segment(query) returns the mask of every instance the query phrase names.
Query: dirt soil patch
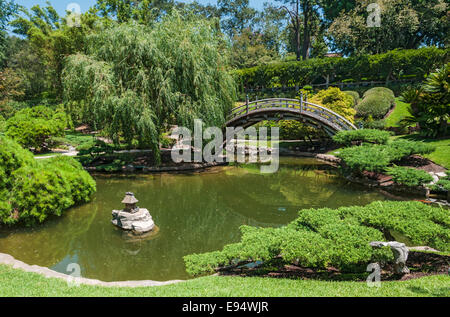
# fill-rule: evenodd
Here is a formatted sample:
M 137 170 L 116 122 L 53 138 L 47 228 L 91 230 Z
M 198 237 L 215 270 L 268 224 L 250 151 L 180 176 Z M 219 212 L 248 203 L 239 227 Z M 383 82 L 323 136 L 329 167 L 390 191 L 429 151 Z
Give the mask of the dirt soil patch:
M 310 268 L 306 268 L 294 265 L 284 265 L 273 269 L 250 268 L 246 267 L 242 268 L 236 268 L 225 271 L 221 271 L 219 275 L 228 275 L 245 277 L 252 276 L 282 278 L 293 278 L 341 281 L 345 280 L 360 281 L 366 281 L 367 273 L 341 273 L 338 269 L 331 267 L 326 270 L 318 270 Z M 381 281 L 400 280 L 407 280 L 419 278 L 426 276 L 442 274 L 449 274 L 450 264 L 450 256 L 433 253 L 411 251 L 408 258 L 407 265 L 410 270 L 410 274 L 401 275 L 395 274 L 391 264 L 381 264 L 382 269 L 381 276 Z

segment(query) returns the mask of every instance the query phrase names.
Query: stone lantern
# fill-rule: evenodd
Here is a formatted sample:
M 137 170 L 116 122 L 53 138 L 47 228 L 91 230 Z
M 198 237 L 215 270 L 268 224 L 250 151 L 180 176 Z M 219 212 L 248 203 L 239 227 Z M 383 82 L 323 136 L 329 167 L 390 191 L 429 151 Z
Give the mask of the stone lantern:
M 122 202 L 126 207 L 122 210 L 112 210 L 112 217 L 113 215 L 112 223 L 116 226 L 122 229 L 131 231 L 136 234 L 140 235 L 151 231 L 156 227 L 148 210 L 144 208 L 140 208 L 135 205 L 138 201 L 135 197 L 133 193 L 127 192 L 125 197 Z
M 135 206 L 138 201 L 135 197 L 133 193 L 129 192 L 127 192 L 125 197 L 122 202 L 125 206 L 124 211 L 131 213 L 135 213 L 135 212 L 139 211 L 139 207 Z

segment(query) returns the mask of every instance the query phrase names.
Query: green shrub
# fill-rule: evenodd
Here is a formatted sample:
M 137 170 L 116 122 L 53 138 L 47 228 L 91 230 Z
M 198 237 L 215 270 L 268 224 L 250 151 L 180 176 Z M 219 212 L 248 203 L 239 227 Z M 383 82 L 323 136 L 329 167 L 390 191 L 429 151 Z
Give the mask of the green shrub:
M 420 186 L 424 184 L 430 183 L 434 179 L 431 175 L 425 171 L 412 168 L 394 166 L 387 168 L 387 174 L 391 176 L 396 183 L 412 187 Z
M 321 105 L 339 114 L 344 117 L 349 121 L 353 123 L 356 112 L 353 108 L 353 98 L 347 94 L 343 93 L 339 88 L 331 87 L 327 89 L 319 91 L 317 94 L 312 97 L 310 101 L 316 104 Z
M 65 179 L 69 182 L 70 188 L 70 192 L 74 203 L 82 203 L 90 201 L 90 197 L 96 190 L 96 184 L 92 177 L 87 172 L 83 170 L 82 164 L 70 157 L 64 156 L 60 156 L 58 157 L 52 158 L 43 162 L 43 168 L 55 169 L 59 171 Z
M 344 91 L 345 94 L 349 95 L 353 98 L 354 102 L 354 107 L 357 106 L 360 100 L 360 96 L 358 92 L 356 91 Z
M 345 167 L 353 172 L 359 173 L 364 171 L 381 172 L 385 171 L 388 166 L 392 160 L 392 156 L 390 152 L 390 148 L 383 145 L 364 145 L 360 146 L 352 147 L 341 149 L 337 156 L 343 160 Z
M 385 87 L 376 87 L 368 90 L 363 94 L 363 98 L 367 97 L 371 95 L 380 95 L 385 97 L 389 100 L 391 104 L 394 104 L 395 100 L 395 96 L 394 92 L 390 89 Z
M 369 120 L 364 123 L 364 127 L 368 129 L 372 129 L 383 130 L 385 129 L 387 124 L 385 120 Z
M 20 222 L 29 225 L 42 222 L 50 215 L 60 215 L 64 210 L 77 203 L 87 202 L 96 189 L 95 182 L 88 173 L 83 170 L 79 162 L 69 157 L 58 157 L 43 161 L 36 161 L 30 152 L 21 148 L 16 142 L 0 135 L 0 223 L 11 225 Z
M 56 111 L 44 106 L 36 106 L 38 107 L 28 108 L 21 110 L 8 120 L 6 124 L 6 136 L 13 139 L 24 147 L 29 149 L 33 148 L 37 152 L 47 148 L 52 137 L 57 137 L 64 136 L 64 131 L 67 125 L 67 118 L 64 112 Z
M 425 143 L 403 140 L 397 140 L 384 145 L 368 145 L 358 146 L 341 149 L 337 156 L 341 158 L 348 169 L 357 172 L 367 171 L 378 172 L 384 172 L 390 163 L 398 161 L 408 156 L 415 154 L 427 154 L 434 151 L 434 147 Z
M 343 272 L 360 272 L 364 271 L 368 263 L 392 260 L 392 252 L 389 248 L 373 249 L 368 244 L 373 241 L 385 241 L 390 239 L 383 234 L 393 231 L 404 236 L 413 245 L 427 245 L 443 251 L 450 251 L 450 220 L 445 209 L 425 205 L 419 202 L 391 202 L 387 201 L 373 203 L 364 207 L 344 207 L 334 210 L 326 208 L 318 209 L 301 210 L 297 219 L 286 226 L 279 228 L 257 228 L 245 226 L 241 227 L 242 237 L 240 242 L 225 246 L 222 251 L 215 251 L 210 253 L 189 255 L 184 257 L 186 267 L 189 274 L 196 275 L 215 272 L 216 268 L 248 262 L 262 261 L 262 267 L 271 268 L 275 263 L 282 264 L 296 264 L 303 267 L 322 269 L 332 266 L 339 269 Z
M 334 137 L 333 135 L 333 140 L 338 143 L 345 146 L 350 146 L 356 143 L 360 144 L 362 143 L 385 144 L 389 141 L 390 137 L 390 133 L 386 131 L 382 131 L 374 129 L 360 129 L 358 130 L 342 131 L 338 132 Z
M 357 116 L 363 118 L 367 118 L 371 117 L 375 119 L 382 119 L 387 114 L 390 109 L 392 105 L 389 100 L 389 99 L 382 95 L 373 94 L 369 94 L 356 106 Z

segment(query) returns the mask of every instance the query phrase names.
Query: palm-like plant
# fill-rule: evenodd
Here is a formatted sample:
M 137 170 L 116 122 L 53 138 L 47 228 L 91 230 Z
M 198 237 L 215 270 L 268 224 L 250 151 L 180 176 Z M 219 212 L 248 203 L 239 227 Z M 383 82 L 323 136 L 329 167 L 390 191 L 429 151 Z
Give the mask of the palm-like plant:
M 430 137 L 443 136 L 447 134 L 447 128 L 450 117 L 450 88 L 449 84 L 450 70 L 450 64 L 445 65 L 435 73 L 430 74 L 421 89 L 407 91 L 401 96 L 405 101 L 412 103 L 409 109 L 410 115 L 402 120 L 401 124 L 417 124 L 424 135 Z

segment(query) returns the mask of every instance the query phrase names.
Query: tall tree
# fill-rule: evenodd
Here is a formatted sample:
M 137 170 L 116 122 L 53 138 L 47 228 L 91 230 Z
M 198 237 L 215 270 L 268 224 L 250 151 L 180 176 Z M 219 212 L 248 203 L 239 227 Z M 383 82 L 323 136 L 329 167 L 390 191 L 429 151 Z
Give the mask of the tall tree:
M 78 51 L 82 51 L 84 47 L 84 37 L 88 33 L 96 26 L 95 22 L 99 19 L 94 12 L 88 12 L 80 16 L 80 23 L 79 27 L 72 27 L 68 22 L 69 14 L 65 18 L 60 16 L 47 0 L 47 4 L 44 8 L 37 5 L 33 6 L 30 11 L 22 7 L 20 10 L 22 15 L 16 14 L 14 20 L 10 22 L 14 33 L 26 37 L 31 48 L 31 53 L 39 58 L 39 62 L 43 64 L 46 69 L 44 78 L 39 78 L 40 81 L 44 81 L 47 87 L 47 94 L 49 98 L 62 99 L 62 91 L 61 76 L 65 57 Z
M 296 56 L 298 61 L 302 59 L 304 60 L 309 59 L 311 51 L 311 45 L 315 20 L 317 20 L 319 7 L 317 0 L 275 0 L 285 4 L 280 7 L 288 13 L 290 21 L 290 26 L 292 29 L 294 34 L 295 50 Z
M 358 0 L 355 8 L 347 12 L 343 11 L 334 21 L 329 28 L 329 34 L 335 49 L 341 50 L 345 54 L 376 54 L 399 48 L 410 49 L 415 49 L 425 44 L 443 46 L 448 45 L 450 29 L 450 21 L 448 17 L 448 5 L 445 0 L 376 0 L 380 10 L 380 26 L 372 26 L 368 24 L 369 14 L 376 14 L 376 12 L 368 12 L 368 6 L 374 0 Z
M 170 11 L 174 6 L 174 0 L 97 0 L 95 8 L 99 10 L 100 15 L 104 17 L 108 17 L 116 20 L 120 23 L 132 20 L 138 21 L 140 23 L 147 24 L 152 23 L 159 19 Z
M 6 31 L 6 26 L 9 20 L 14 13 L 18 11 L 18 7 L 13 0 L 8 1 L 4 0 L 0 0 L 0 70 L 5 66 L 6 54 L 6 48 L 7 50 L 6 41 L 7 34 Z
M 84 104 L 83 110 L 91 117 L 96 128 L 103 128 L 114 141 L 118 142 L 122 138 L 129 144 L 136 139 L 140 144 L 153 147 L 155 159 L 159 161 L 159 137 L 166 125 L 175 124 L 192 128 L 194 118 L 204 119 L 205 124 L 212 126 L 223 126 L 225 119 L 225 115 L 231 108 L 234 102 L 235 88 L 234 81 L 227 71 L 226 51 L 222 50 L 222 41 L 213 21 L 188 19 L 174 11 L 151 27 L 138 24 L 123 24 L 88 37 L 87 55 L 73 55 L 68 58 L 64 74 L 65 99 L 75 107 Z
M 236 34 L 241 34 L 243 30 L 247 28 L 251 28 L 253 19 L 256 17 L 257 11 L 249 6 L 249 0 L 218 0 L 217 4 L 221 17 L 221 25 L 224 32 L 226 34 L 232 39 Z

